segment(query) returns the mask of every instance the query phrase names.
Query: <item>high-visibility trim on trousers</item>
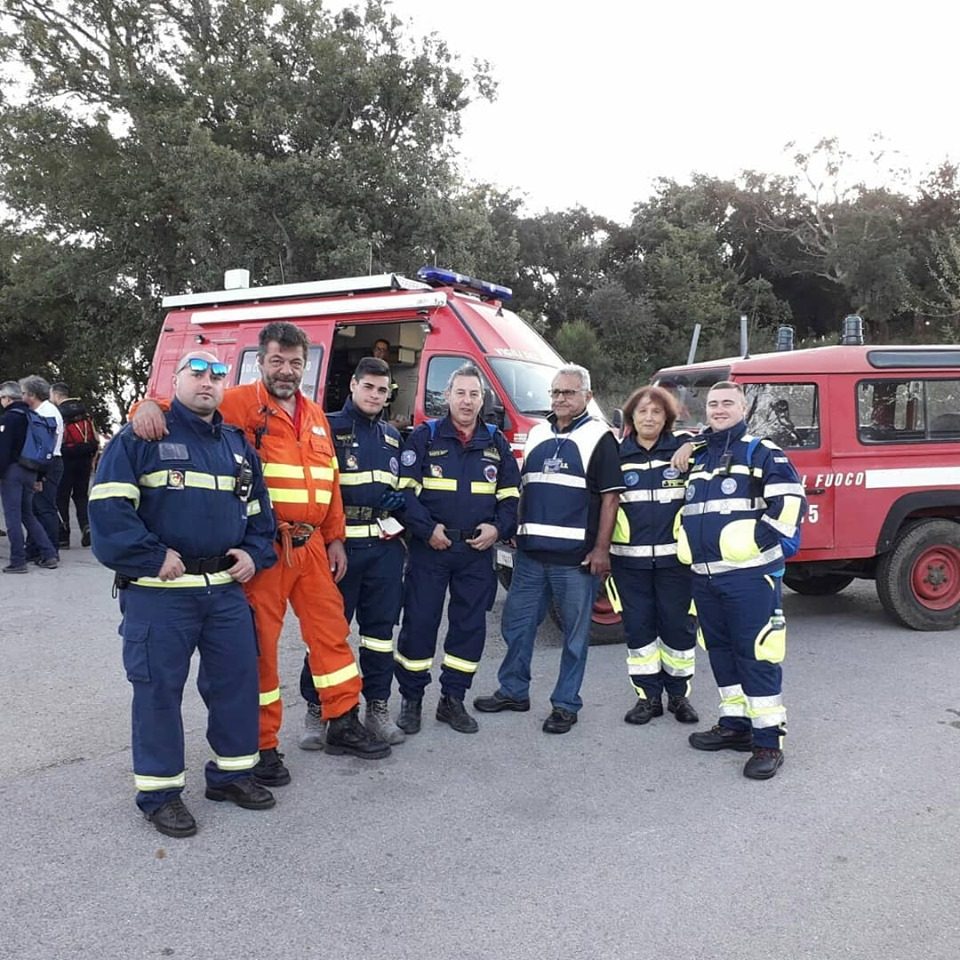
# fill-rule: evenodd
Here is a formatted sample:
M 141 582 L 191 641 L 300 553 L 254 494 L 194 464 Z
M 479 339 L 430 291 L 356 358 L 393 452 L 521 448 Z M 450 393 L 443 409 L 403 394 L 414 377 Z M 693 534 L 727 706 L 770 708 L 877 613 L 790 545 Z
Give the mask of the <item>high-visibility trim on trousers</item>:
M 373 651 L 381 653 L 392 654 L 394 650 L 394 646 L 392 638 L 386 640 L 378 638 L 361 635 L 359 639 L 360 646 Z
M 433 662 L 433 658 L 417 659 L 410 659 L 396 652 L 394 656 L 395 661 L 399 663 L 408 670 L 415 672 L 421 672 L 428 671 L 432 668 Z
M 471 661 L 445 653 L 442 659 L 442 665 L 461 672 L 473 674 L 478 670 L 479 663 Z
M 680 677 L 692 676 L 695 668 L 695 648 L 684 650 L 677 650 L 669 647 L 660 641 L 660 650 L 662 669 L 671 676 Z
M 181 789 L 185 786 L 185 770 L 173 776 L 167 777 L 159 777 L 134 774 L 135 785 L 138 790 L 146 792 L 162 790 Z
M 628 667 L 628 672 L 631 676 L 636 675 L 652 675 L 660 672 L 660 653 L 658 641 L 655 640 L 641 648 L 629 648 L 626 660 Z
M 747 702 L 740 683 L 726 687 L 720 687 L 719 690 L 721 698 L 719 712 L 721 717 L 746 717 L 746 708 Z
M 356 676 L 359 676 L 359 670 L 356 663 L 352 663 L 340 669 L 329 674 L 317 675 L 313 674 L 313 681 L 318 690 L 336 686 Z
M 214 760 L 219 770 L 226 771 L 242 771 L 254 768 L 259 760 L 259 752 L 251 755 L 236 757 L 221 757 L 215 755 Z

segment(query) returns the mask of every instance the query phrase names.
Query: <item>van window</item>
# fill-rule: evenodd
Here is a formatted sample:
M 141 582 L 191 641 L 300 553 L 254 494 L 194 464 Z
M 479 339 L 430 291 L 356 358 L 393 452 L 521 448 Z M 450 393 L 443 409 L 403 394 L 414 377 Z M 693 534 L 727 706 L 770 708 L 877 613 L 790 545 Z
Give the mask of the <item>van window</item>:
M 551 403 L 549 393 L 553 379 L 556 373 L 556 367 L 524 361 L 489 357 L 489 362 L 506 393 L 510 397 L 518 413 L 534 416 L 547 416 L 551 410 Z
M 437 418 L 446 416 L 448 409 L 444 394 L 450 375 L 464 364 L 473 363 L 471 358 L 463 356 L 435 356 L 430 359 L 428 366 L 424 402 L 424 410 L 427 418 Z M 489 385 L 481 370 L 481 375 L 484 389 Z
M 820 442 L 818 390 L 815 383 L 746 383 L 744 387 L 747 404 L 747 420 L 749 432 L 761 438 L 768 438 L 784 449 L 806 449 L 818 447 Z
M 678 401 L 679 413 L 676 423 L 678 428 L 685 428 L 697 432 L 706 426 L 706 395 L 715 383 L 730 380 L 730 367 L 716 367 L 703 369 L 694 369 L 683 371 L 670 371 L 658 377 L 655 383 L 671 392 Z
M 863 381 L 857 384 L 858 437 L 863 443 L 941 442 L 947 440 L 960 440 L 960 380 L 935 379 L 921 380 L 903 378 Z
M 322 346 L 310 346 L 308 350 L 307 361 L 301 386 L 301 392 L 310 399 L 317 400 L 317 392 L 319 373 L 322 364 L 323 350 Z M 240 385 L 255 382 L 260 379 L 260 369 L 257 363 L 257 348 L 242 351 L 236 383 Z

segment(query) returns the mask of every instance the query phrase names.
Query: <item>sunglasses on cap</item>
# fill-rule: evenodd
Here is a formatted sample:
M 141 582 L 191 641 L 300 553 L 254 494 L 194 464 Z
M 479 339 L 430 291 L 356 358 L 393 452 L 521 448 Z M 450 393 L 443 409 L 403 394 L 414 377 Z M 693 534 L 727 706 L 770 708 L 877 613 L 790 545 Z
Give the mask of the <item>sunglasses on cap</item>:
M 229 365 L 225 363 L 217 361 L 212 361 L 202 358 L 189 358 L 176 372 L 178 373 L 188 369 L 193 373 L 199 375 L 204 373 L 209 369 L 212 380 L 219 380 L 224 379 L 229 371 Z

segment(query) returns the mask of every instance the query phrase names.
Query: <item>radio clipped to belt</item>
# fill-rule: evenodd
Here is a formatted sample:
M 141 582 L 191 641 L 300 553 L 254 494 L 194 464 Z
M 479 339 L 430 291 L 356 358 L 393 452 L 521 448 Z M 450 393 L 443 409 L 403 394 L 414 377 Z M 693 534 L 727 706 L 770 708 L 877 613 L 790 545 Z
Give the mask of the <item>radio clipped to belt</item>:
M 246 458 L 242 458 L 238 460 L 235 478 L 235 485 L 234 490 L 235 494 L 242 502 L 246 503 L 252 494 L 254 476 L 252 466 Z

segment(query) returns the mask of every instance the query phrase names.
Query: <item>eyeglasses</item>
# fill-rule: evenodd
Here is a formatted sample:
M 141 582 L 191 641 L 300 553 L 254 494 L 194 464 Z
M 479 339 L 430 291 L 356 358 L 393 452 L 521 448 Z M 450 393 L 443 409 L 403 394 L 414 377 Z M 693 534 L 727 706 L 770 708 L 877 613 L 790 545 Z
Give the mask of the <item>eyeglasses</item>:
M 200 375 L 209 370 L 212 380 L 221 380 L 225 378 L 230 369 L 228 364 L 217 361 L 211 361 L 201 358 L 190 358 L 175 372 L 179 373 L 188 368 L 194 375 Z
M 571 399 L 578 394 L 585 392 L 581 389 L 551 389 L 549 392 L 549 396 L 554 399 L 562 399 L 567 400 Z

